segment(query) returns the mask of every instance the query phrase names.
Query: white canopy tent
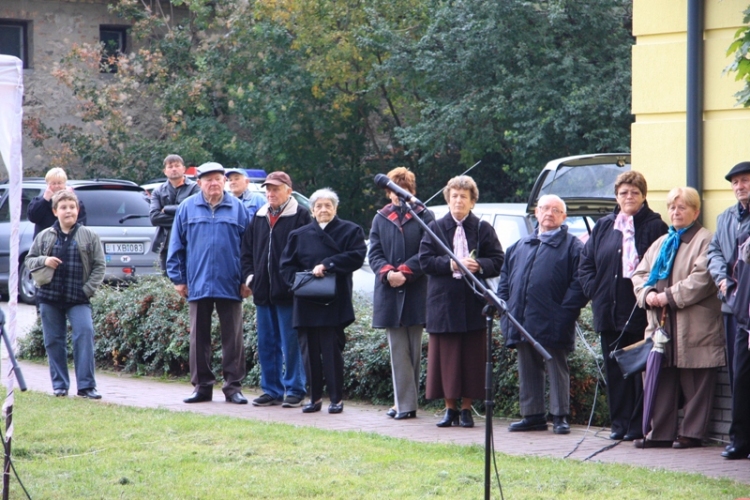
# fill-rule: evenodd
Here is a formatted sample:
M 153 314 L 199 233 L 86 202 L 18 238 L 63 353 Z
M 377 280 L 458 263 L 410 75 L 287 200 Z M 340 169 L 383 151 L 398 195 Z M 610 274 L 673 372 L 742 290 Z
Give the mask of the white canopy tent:
M 22 155 L 22 131 L 23 65 L 21 60 L 12 56 L 0 55 L 0 153 L 7 172 L 11 221 L 9 281 L 9 312 L 6 324 L 9 343 L 15 350 L 16 344 L 17 302 L 19 231 L 21 204 L 21 184 L 23 176 Z M 5 354 L 2 364 L 2 374 L 7 396 L 3 404 L 3 416 L 7 417 L 8 413 L 12 411 L 15 377 L 12 365 Z M 5 438 L 8 443 L 12 436 L 12 423 L 6 430 Z

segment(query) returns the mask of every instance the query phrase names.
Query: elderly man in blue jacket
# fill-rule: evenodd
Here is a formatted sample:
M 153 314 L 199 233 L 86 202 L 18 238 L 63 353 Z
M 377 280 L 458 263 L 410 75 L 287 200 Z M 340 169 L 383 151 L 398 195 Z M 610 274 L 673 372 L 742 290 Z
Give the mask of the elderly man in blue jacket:
M 577 277 L 579 258 L 583 245 L 579 239 L 568 233 L 567 226 L 563 224 L 567 216 L 565 202 L 555 195 L 545 195 L 539 199 L 535 214 L 539 224 L 538 231 L 518 241 L 508 249 L 501 273 L 498 295 L 507 302 L 509 311 L 553 358 L 546 362 L 524 338 L 505 316 L 500 321 L 506 345 L 517 349 L 520 387 L 520 409 L 523 420 L 509 424 L 509 431 L 547 430 L 545 406 L 545 368 L 550 382 L 550 408 L 554 434 L 566 434 L 571 431 L 567 419 L 570 408 L 570 382 L 568 356 L 574 349 L 574 327 L 580 310 L 587 302 Z
M 170 237 L 167 265 L 167 273 L 177 292 L 189 301 L 190 343 L 189 364 L 194 392 L 183 402 L 192 403 L 211 401 L 216 378 L 211 369 L 211 318 L 215 307 L 219 318 L 222 348 L 223 390 L 227 403 L 248 404 L 241 392 L 241 384 L 246 374 L 243 334 L 242 299 L 251 294 L 241 277 L 240 252 L 242 239 L 248 222 L 247 210 L 237 198 L 224 191 L 225 169 L 219 163 L 209 162 L 198 167 L 197 174 L 200 192 L 182 202 L 178 207 Z

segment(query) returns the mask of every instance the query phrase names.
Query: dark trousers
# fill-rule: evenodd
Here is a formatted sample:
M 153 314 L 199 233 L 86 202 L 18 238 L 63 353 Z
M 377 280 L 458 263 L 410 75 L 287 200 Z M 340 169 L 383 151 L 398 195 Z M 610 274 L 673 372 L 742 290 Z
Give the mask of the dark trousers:
M 637 374 L 625 379 L 616 361 L 610 358 L 610 353 L 614 350 L 633 344 L 644 339 L 642 334 L 625 333 L 616 345 L 610 345 L 619 337 L 619 332 L 601 332 L 601 346 L 604 359 L 611 430 L 619 434 L 627 434 L 638 436 L 642 435 L 643 403 L 643 380 L 641 374 Z
M 167 277 L 167 265 L 166 265 L 168 250 L 167 251 L 166 245 L 164 245 L 161 250 L 159 254 L 160 260 L 160 265 L 162 272 L 163 276 Z
M 298 327 L 299 343 L 302 354 L 307 380 L 309 387 L 310 401 L 316 402 L 322 399 L 324 381 L 324 377 L 331 403 L 340 403 L 343 398 L 343 359 L 342 352 L 345 341 L 343 329 L 336 327 L 316 327 L 310 328 Z
M 240 391 L 242 381 L 246 375 L 246 369 L 243 332 L 242 302 L 234 300 L 224 299 L 205 298 L 189 302 L 190 328 L 190 338 L 189 361 L 191 377 L 191 382 L 198 392 L 205 394 L 211 394 L 217 379 L 211 369 L 212 352 L 211 343 L 211 330 L 212 314 L 215 306 L 219 318 L 222 349 L 222 371 L 224 382 L 222 389 L 225 395 L 229 396 Z
M 724 313 L 723 316 L 727 349 L 727 371 L 729 376 L 730 390 L 733 388 L 734 380 L 734 357 L 736 336 L 739 329 L 738 325 L 733 314 Z
M 729 431 L 734 446 L 745 450 L 750 450 L 750 352 L 748 348 L 748 331 L 741 328 L 736 331 L 734 361 L 734 384 L 732 392 L 732 421 Z

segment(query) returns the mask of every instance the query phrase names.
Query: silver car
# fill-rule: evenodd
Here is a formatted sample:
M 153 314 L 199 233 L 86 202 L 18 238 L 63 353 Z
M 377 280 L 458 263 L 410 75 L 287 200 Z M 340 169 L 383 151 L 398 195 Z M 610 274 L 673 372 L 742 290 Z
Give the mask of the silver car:
M 158 255 L 153 247 L 156 230 L 150 223 L 149 214 L 150 205 L 145 190 L 130 181 L 110 180 L 97 180 L 75 181 L 69 180 L 68 185 L 72 187 L 86 209 L 86 225 L 96 232 L 102 241 L 106 262 L 105 281 L 112 282 L 129 280 L 141 275 L 161 273 L 158 267 Z M 28 220 L 27 210 L 31 200 L 45 191 L 46 185 L 42 178 L 22 182 L 22 207 L 19 231 L 19 301 L 30 304 L 34 304 L 36 290 L 28 270 L 23 263 L 33 241 L 34 224 Z M 10 265 L 10 215 L 8 199 L 9 185 L 0 185 L 0 295 L 7 296 Z

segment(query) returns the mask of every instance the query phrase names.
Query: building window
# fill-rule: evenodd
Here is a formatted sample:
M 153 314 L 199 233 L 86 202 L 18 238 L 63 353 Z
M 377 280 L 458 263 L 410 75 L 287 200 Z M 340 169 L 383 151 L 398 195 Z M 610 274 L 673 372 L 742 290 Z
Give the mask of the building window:
M 21 21 L 16 21 L 0 19 L 0 54 L 16 56 L 23 61 L 23 68 L 29 68 L 28 39 L 28 29 L 29 23 Z
M 106 73 L 117 73 L 117 67 L 112 61 L 120 54 L 125 53 L 127 49 L 127 27 L 109 26 L 100 26 L 100 41 L 103 45 L 102 58 L 102 67 L 101 72 Z

